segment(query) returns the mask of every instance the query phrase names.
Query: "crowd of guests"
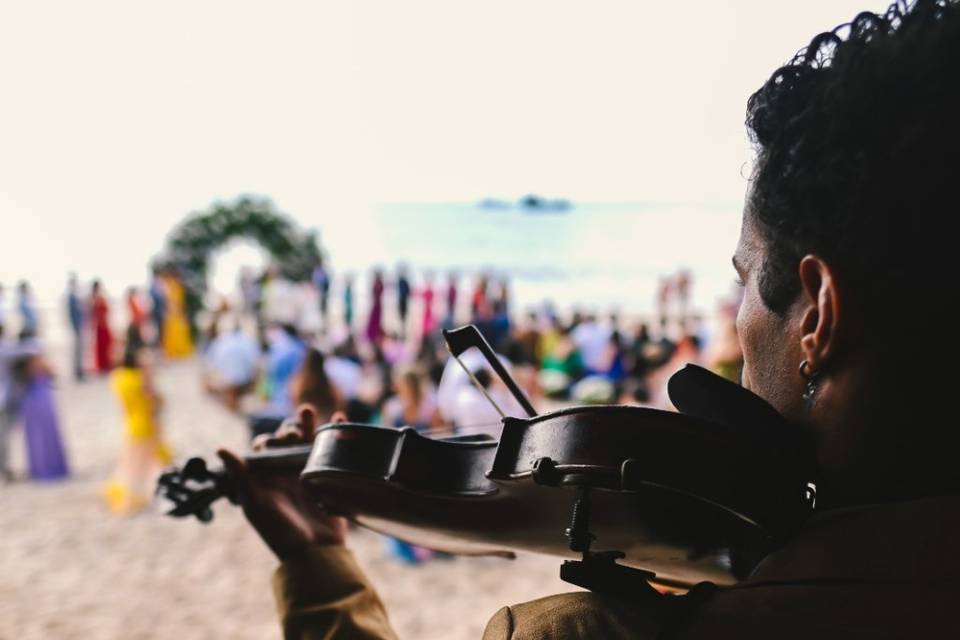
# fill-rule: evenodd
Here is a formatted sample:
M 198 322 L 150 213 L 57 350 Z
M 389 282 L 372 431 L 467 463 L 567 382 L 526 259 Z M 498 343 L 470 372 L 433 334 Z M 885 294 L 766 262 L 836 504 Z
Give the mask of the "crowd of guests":
M 477 352 L 463 354 L 470 376 L 449 360 L 440 330 L 469 322 L 477 325 L 537 407 L 554 407 L 569 403 L 629 403 L 669 409 L 665 380 L 687 362 L 701 363 L 735 380 L 739 376 L 740 354 L 735 331 L 736 299 L 720 308 L 709 336 L 703 319 L 689 312 L 690 275 L 684 271 L 664 277 L 654 297 L 657 308 L 651 322 L 575 310 L 565 316 L 546 304 L 518 315 L 513 307 L 508 279 L 481 272 L 468 281 L 452 271 L 440 285 L 431 271 L 415 274 L 402 266 L 391 274 L 379 268 L 369 274 L 369 296 L 355 296 L 356 278 L 340 277 L 337 288 L 328 267 L 321 261 L 307 280 L 291 280 L 275 265 L 258 274 L 242 270 L 235 297 L 208 301 L 208 310 L 190 317 L 182 278 L 173 267 L 156 267 L 145 294 L 131 286 L 123 298 L 124 331 L 115 331 L 118 314 L 98 280 L 83 288 L 75 277 L 70 277 L 64 302 L 73 338 L 72 371 L 78 382 L 97 374 L 108 375 L 125 425 L 116 472 L 103 490 L 107 504 L 117 513 L 132 513 L 147 505 L 156 473 L 172 459 L 161 428 L 163 399 L 154 381 L 156 363 L 202 353 L 204 387 L 229 409 L 243 416 L 253 435 L 270 432 L 300 404 L 308 401 L 328 417 L 341 410 L 350 420 L 392 428 L 411 427 L 430 436 L 477 434 L 499 435 L 500 417 L 492 402 L 507 413 L 522 415 L 519 406 Z M 31 477 L 60 477 L 67 469 L 56 420 L 51 371 L 36 341 L 39 320 L 26 283 L 19 286 L 16 305 L 21 327 L 19 341 L 0 341 L 3 402 L 0 468 L 7 477 L 5 435 L 19 420 L 26 429 Z M 396 555 L 412 563 L 423 558 L 424 552 L 395 544 Z M 338 289 L 341 303 L 332 305 L 331 293 Z
M 425 271 L 416 278 L 403 266 L 390 275 L 380 268 L 370 272 L 366 312 L 358 318 L 351 275 L 340 279 L 340 316 L 335 318 L 330 300 L 333 278 L 326 264 L 319 262 L 310 279 L 292 280 L 274 265 L 258 275 L 247 269 L 241 271 L 235 299 L 217 298 L 197 324 L 204 365 L 203 385 L 230 409 L 248 417 L 253 433 L 269 432 L 309 394 L 321 395 L 330 413 L 342 409 L 352 421 L 411 427 L 434 434 L 486 430 L 496 437 L 499 419 L 487 396 L 503 408 L 519 408 L 477 353 L 463 357 L 475 380 L 449 363 L 440 330 L 469 322 L 477 325 L 531 398 L 549 403 L 627 403 L 670 408 L 665 392 L 667 378 L 686 362 L 701 363 L 732 379 L 738 379 L 741 358 L 734 323 L 738 302 L 733 298 L 722 305 L 711 323 L 688 310 L 692 277 L 685 270 L 664 277 L 655 295 L 656 311 L 652 321 L 624 320 L 616 314 L 601 315 L 576 309 L 563 316 L 547 303 L 518 316 L 511 305 L 509 279 L 480 272 L 470 283 L 451 272 L 442 286 L 436 286 L 433 272 Z M 169 335 L 170 310 L 154 330 Z
M 174 268 L 159 268 L 154 271 L 147 302 L 135 286 L 128 289 L 123 299 L 125 310 L 124 330 L 118 337 L 114 321 L 117 315 L 101 282 L 93 279 L 85 288 L 73 274 L 69 277 L 63 305 L 71 339 L 70 358 L 73 378 L 80 383 L 93 375 L 108 376 L 124 421 L 124 433 L 117 471 L 103 491 L 110 507 L 123 514 L 146 506 L 157 471 L 172 460 L 169 449 L 163 442 L 159 419 L 161 399 L 153 384 L 152 363 L 156 353 L 165 359 L 185 357 L 193 353 L 193 339 L 186 313 L 185 290 Z M 39 313 L 28 283 L 20 282 L 9 315 L 0 285 L 0 480 L 7 482 L 15 480 L 10 465 L 10 437 L 15 428 L 22 427 L 30 480 L 60 479 L 68 475 L 67 458 L 62 438 L 54 388 L 54 370 L 43 348 Z M 16 326 L 16 336 L 8 336 Z

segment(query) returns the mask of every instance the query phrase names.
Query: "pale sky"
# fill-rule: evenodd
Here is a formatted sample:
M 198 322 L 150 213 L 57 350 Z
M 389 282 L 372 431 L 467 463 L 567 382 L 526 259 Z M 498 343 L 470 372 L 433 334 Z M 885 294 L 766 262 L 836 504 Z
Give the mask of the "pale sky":
M 685 2 L 438 1 L 256 2 L 190 0 L 155 3 L 95 0 L 51 2 L 0 1 L 0 283 L 25 277 L 59 292 L 70 268 L 87 277 L 103 274 L 114 291 L 144 278 L 146 260 L 162 249 L 165 233 L 188 212 L 247 191 L 271 196 L 279 207 L 331 239 L 351 237 L 356 213 L 379 201 L 470 201 L 488 195 L 515 197 L 531 191 L 579 200 L 629 201 L 740 202 L 749 154 L 743 123 L 746 99 L 774 69 L 817 33 L 887 3 L 868 0 Z

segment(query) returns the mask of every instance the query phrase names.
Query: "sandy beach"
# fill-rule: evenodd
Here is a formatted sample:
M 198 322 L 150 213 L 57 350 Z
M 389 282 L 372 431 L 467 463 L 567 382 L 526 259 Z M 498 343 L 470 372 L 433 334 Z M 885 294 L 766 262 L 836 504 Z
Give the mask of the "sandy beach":
M 149 511 L 126 519 L 111 516 L 101 499 L 99 490 L 114 468 L 121 430 L 119 411 L 105 378 L 78 384 L 62 376 L 58 385 L 58 402 L 72 475 L 67 481 L 41 484 L 24 480 L 0 488 L 0 636 L 1 640 L 196 638 L 264 639 L 281 637 L 269 584 L 276 562 L 235 507 L 219 502 L 213 524 L 174 520 Z M 409 568 L 388 557 L 382 536 L 358 529 L 349 543 L 386 603 L 393 624 L 401 638 L 454 640 L 479 637 L 488 618 L 502 605 L 575 589 L 557 578 L 559 559 L 524 555 L 513 561 L 494 558 L 458 558 Z M 198 454 L 212 459 L 216 447 L 226 445 L 242 451 L 247 437 L 244 422 L 205 395 L 198 384 L 199 364 L 194 360 L 162 365 L 157 382 L 167 399 L 166 430 L 179 459 Z M 24 474 L 22 433 L 13 438 L 14 468 Z

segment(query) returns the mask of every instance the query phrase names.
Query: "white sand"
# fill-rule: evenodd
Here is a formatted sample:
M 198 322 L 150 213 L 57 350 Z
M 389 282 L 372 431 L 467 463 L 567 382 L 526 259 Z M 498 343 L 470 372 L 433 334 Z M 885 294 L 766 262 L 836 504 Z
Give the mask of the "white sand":
M 262 639 L 280 637 L 269 581 L 276 563 L 236 507 L 220 502 L 212 524 L 176 520 L 147 513 L 124 519 L 114 518 L 99 499 L 100 486 L 113 470 L 121 431 L 119 412 L 104 378 L 78 385 L 65 378 L 60 382 L 58 400 L 73 475 L 68 481 L 42 484 L 23 481 L 0 488 L 0 640 L 29 639 L 200 638 Z M 441 639 L 478 638 L 488 618 L 502 605 L 575 589 L 559 581 L 557 558 L 526 556 L 514 561 L 491 558 L 460 558 L 408 568 L 387 557 L 381 536 L 358 530 L 350 543 L 384 600 L 400 638 Z M 167 400 L 166 429 L 179 457 L 201 454 L 212 460 L 215 447 L 226 445 L 242 451 L 246 437 L 245 424 L 204 395 L 199 387 L 197 363 L 183 362 L 162 367 L 158 383 Z M 15 466 L 23 471 L 22 439 L 14 438 Z

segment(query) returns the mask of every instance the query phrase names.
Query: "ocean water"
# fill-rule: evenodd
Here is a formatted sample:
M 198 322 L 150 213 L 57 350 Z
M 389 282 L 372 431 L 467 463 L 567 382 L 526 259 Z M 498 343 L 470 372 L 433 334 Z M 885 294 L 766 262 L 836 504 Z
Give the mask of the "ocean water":
M 486 271 L 509 277 L 515 309 L 530 308 L 549 300 L 563 310 L 577 307 L 602 313 L 615 310 L 625 313 L 647 314 L 653 310 L 659 278 L 687 268 L 694 276 L 692 299 L 695 308 L 709 314 L 720 298 L 731 293 L 735 275 L 730 262 L 740 228 L 740 205 L 698 205 L 671 203 L 576 204 L 563 212 L 532 212 L 519 208 L 489 209 L 472 203 L 386 204 L 352 216 L 349 224 L 321 231 L 321 238 L 335 271 L 356 273 L 360 295 L 367 291 L 369 269 L 376 264 L 392 274 L 398 264 L 406 264 L 416 279 L 432 271 L 437 282 L 444 282 L 450 268 L 459 271 L 463 287 L 473 282 L 476 273 Z

